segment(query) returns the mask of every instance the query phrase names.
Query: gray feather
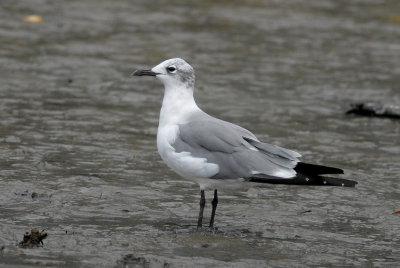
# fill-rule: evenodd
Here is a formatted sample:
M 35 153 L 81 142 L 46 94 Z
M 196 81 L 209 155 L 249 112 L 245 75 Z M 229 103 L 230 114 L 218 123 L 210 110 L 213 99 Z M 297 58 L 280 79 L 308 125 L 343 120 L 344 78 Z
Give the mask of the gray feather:
M 179 133 L 175 141 L 172 145 L 177 152 L 190 152 L 192 156 L 197 157 L 206 158 L 207 162 L 218 164 L 220 171 L 212 178 L 217 179 L 234 179 L 241 178 L 245 179 L 249 178 L 256 173 L 268 175 L 272 177 L 280 172 L 296 174 L 293 169 L 297 163 L 298 153 L 272 145 L 259 142 L 255 136 L 249 131 L 231 123 L 214 118 L 203 113 L 199 114 L 191 115 L 189 122 L 179 125 Z
M 298 153 L 294 151 L 287 149 L 274 145 L 260 142 L 256 140 L 249 138 L 244 137 L 245 140 L 258 149 L 262 150 L 264 153 L 268 154 L 272 157 L 280 157 L 295 161 L 299 161 L 296 159 L 302 156 Z

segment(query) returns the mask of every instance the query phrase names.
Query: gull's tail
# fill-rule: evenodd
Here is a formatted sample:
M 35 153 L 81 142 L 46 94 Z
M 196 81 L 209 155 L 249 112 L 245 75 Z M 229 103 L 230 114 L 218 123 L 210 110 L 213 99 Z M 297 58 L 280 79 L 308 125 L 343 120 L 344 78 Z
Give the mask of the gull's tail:
M 353 187 L 358 183 L 352 180 L 337 178 L 323 175 L 330 174 L 343 174 L 343 170 L 337 168 L 311 164 L 299 162 L 295 168 L 294 168 L 297 173 L 296 177 L 292 178 L 283 178 L 273 177 L 263 174 L 256 174 L 248 180 L 248 181 L 261 183 L 282 184 L 307 185 L 334 186 Z

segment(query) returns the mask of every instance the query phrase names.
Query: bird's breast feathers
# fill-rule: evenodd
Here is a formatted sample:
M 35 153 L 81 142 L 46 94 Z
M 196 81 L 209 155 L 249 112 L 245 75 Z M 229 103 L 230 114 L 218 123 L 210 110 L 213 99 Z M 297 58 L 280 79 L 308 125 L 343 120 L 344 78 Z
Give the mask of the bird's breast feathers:
M 157 136 L 157 145 L 158 151 L 160 155 L 163 160 L 170 168 L 183 177 L 188 178 L 209 178 L 213 176 L 219 172 L 219 165 L 212 163 L 208 163 L 206 158 L 193 157 L 190 152 L 177 152 L 172 145 L 179 134 L 179 125 L 165 125 L 163 126 L 159 126 Z

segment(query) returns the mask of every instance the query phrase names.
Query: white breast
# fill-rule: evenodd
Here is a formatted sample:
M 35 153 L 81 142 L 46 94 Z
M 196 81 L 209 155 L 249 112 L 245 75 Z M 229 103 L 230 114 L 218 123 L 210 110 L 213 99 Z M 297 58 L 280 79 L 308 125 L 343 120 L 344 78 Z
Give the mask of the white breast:
M 205 178 L 209 178 L 213 176 L 219 172 L 219 168 L 217 164 L 209 163 L 208 164 L 207 159 L 203 158 L 194 157 L 188 152 L 183 152 L 177 153 L 172 146 L 176 138 L 179 133 L 179 129 L 178 125 L 165 125 L 163 126 L 159 126 L 157 136 L 157 145 L 159 153 L 164 162 L 173 170 L 180 175 L 186 178 L 195 179 Z
M 157 136 L 157 145 L 160 156 L 169 167 L 177 173 L 182 176 L 189 179 L 202 179 L 211 177 L 219 172 L 219 166 L 216 164 L 210 163 L 204 158 L 193 157 L 190 152 L 176 152 L 172 145 L 179 134 L 179 124 L 185 124 L 189 119 L 191 114 L 201 111 L 196 104 L 193 97 L 193 88 L 189 88 L 183 85 L 171 85 L 166 82 L 164 97 L 162 107 L 160 113 L 160 118 Z

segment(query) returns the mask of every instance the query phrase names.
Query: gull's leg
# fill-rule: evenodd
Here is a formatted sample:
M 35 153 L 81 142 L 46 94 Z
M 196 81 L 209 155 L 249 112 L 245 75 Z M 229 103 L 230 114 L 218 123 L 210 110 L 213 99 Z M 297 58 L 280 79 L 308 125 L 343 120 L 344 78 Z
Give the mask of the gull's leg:
M 212 228 L 213 228 L 214 223 L 214 219 L 217 206 L 218 202 L 218 198 L 217 189 L 215 189 L 214 192 L 214 197 L 212 201 L 212 212 L 211 216 L 210 223 L 209 227 Z
M 205 205 L 205 195 L 204 190 L 201 190 L 200 208 L 198 219 L 197 230 L 202 228 L 203 213 Z

